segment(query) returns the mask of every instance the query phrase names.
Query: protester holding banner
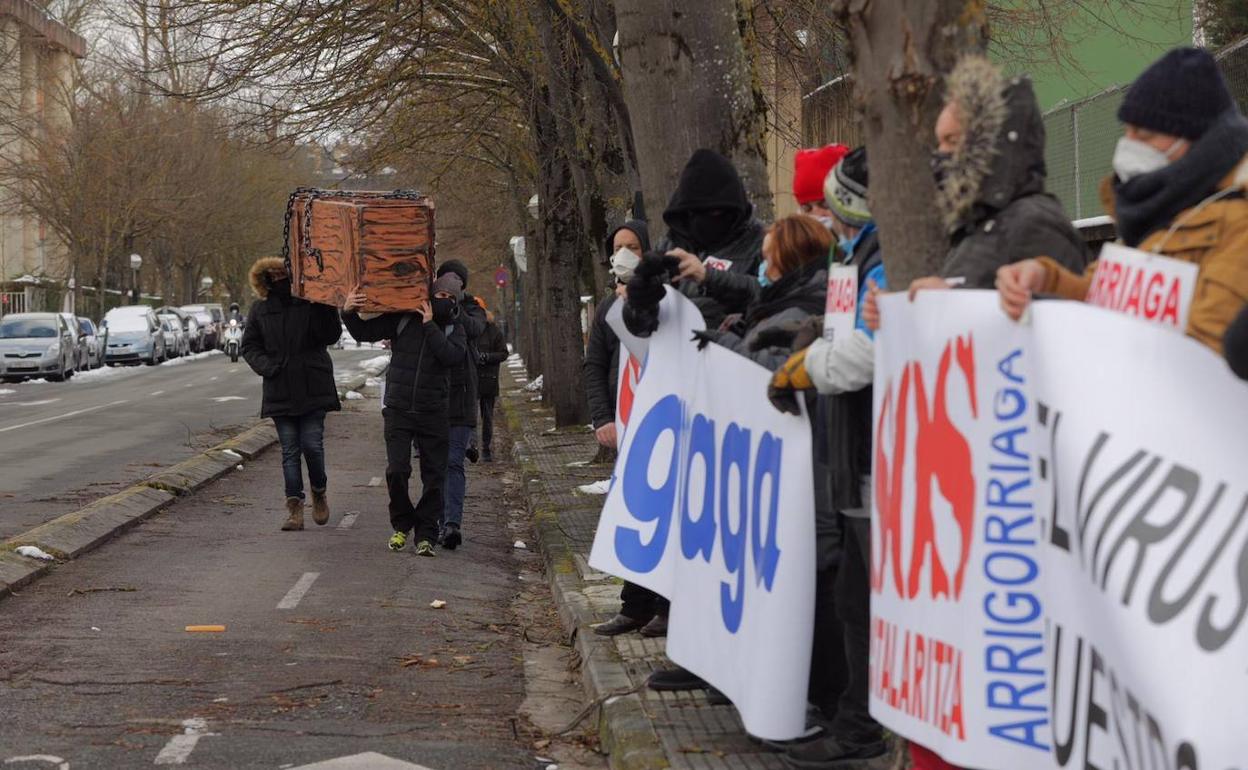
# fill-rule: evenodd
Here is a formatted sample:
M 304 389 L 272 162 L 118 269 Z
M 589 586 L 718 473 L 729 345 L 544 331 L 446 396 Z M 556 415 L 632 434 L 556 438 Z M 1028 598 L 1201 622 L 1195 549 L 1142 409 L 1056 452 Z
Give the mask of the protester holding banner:
M 619 437 L 617 433 L 617 405 L 621 355 L 628 355 L 620 346 L 618 337 L 607 322 L 607 316 L 650 245 L 647 224 L 639 220 L 630 220 L 614 230 L 608 237 L 607 247 L 610 252 L 611 273 L 616 283 L 615 291 L 600 303 L 591 329 L 583 369 L 593 425 L 600 445 L 615 451 Z M 665 636 L 669 603 L 667 599 L 648 589 L 626 581 L 620 592 L 621 609 L 613 618 L 593 628 L 596 635 L 611 636 L 638 631 L 647 637 Z
M 1213 56 L 1201 48 L 1174 48 L 1146 70 L 1130 87 L 1117 113 L 1125 128 L 1114 155 L 1114 175 L 1102 184 L 1102 194 L 1126 247 L 1199 266 L 1194 284 L 1181 290 L 1190 303 L 1185 332 L 1216 351 L 1221 351 L 1224 332 L 1248 299 L 1248 121 L 1239 111 Z M 1064 298 L 1106 304 L 1130 313 L 1133 295 L 1135 307 L 1163 300 L 1149 296 L 1148 287 L 1129 287 L 1125 279 L 1104 303 L 1089 294 L 1101 287 L 1095 265 L 1079 273 L 1051 259 L 1040 258 L 1009 266 L 999 271 L 997 281 L 1003 308 L 1012 318 L 1020 318 L 1034 293 L 1053 294 Z
M 887 750 L 881 726 L 869 715 L 867 678 L 869 662 L 870 599 L 869 576 L 870 533 L 869 506 L 865 495 L 870 473 L 872 388 L 874 354 L 872 333 L 864 327 L 857 309 L 870 280 L 881 286 L 886 283 L 877 233 L 867 203 L 869 176 L 865 148 L 856 148 L 834 170 L 825 183 L 826 202 L 834 215 L 846 266 L 853 271 L 855 306 L 849 309 L 848 328 L 833 329 L 833 333 L 796 352 L 772 380 L 769 396 L 780 411 L 795 412 L 797 391 L 815 388 L 822 394 L 819 433 L 829 462 L 815 482 L 829 488 L 828 510 L 834 511 L 831 520 L 816 506 L 816 534 L 822 541 L 830 531 L 843 531 L 842 555 L 831 587 L 820 578 L 816 584 L 816 626 L 818 630 L 818 608 L 829 602 L 834 606 L 844 632 L 842 645 L 816 648 L 811 668 L 826 664 L 842 648 L 845 659 L 835 662 L 846 666 L 845 685 L 835 706 L 824 711 L 833 718 L 822 739 L 789 748 L 786 760 L 791 766 L 803 768 L 834 767 L 844 762 L 883 755 Z

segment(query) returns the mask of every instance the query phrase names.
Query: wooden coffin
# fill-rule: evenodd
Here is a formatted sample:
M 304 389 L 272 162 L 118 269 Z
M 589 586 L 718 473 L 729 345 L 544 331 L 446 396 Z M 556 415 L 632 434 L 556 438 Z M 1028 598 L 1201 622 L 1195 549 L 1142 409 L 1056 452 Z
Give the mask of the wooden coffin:
M 350 291 L 358 285 L 368 298 L 362 312 L 412 311 L 429 296 L 435 269 L 434 203 L 430 198 L 409 193 L 344 192 L 305 189 L 296 192 L 288 203 L 289 231 L 288 249 L 294 294 L 310 301 L 340 307 Z

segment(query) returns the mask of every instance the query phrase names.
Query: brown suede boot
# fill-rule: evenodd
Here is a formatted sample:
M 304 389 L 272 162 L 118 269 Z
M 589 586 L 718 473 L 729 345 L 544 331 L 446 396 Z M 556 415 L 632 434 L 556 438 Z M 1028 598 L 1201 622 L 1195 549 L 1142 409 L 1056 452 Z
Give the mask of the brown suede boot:
M 280 529 L 283 531 L 299 531 L 304 529 L 304 503 L 302 499 L 297 497 L 289 497 L 286 501 L 286 508 L 288 512 L 288 518 Z
M 324 525 L 328 523 L 330 516 L 330 512 L 326 495 L 326 490 L 320 490 L 312 489 L 313 520 L 318 525 Z

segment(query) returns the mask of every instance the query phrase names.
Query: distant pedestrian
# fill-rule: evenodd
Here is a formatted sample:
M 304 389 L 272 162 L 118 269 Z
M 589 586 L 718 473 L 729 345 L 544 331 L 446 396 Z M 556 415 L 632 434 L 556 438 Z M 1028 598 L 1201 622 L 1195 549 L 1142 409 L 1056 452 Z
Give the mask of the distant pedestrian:
M 502 331 L 496 323 L 494 314 L 486 309 L 487 324 L 484 331 L 477 342 L 477 366 L 479 389 L 478 395 L 481 423 L 481 444 L 482 460 L 487 463 L 492 463 L 494 459 L 493 451 L 494 413 L 496 401 L 499 395 L 499 375 L 501 363 L 509 357 L 509 351 Z
M 417 542 L 416 554 L 435 557 L 434 544 L 444 509 L 449 446 L 449 369 L 461 362 L 467 348 L 463 330 L 453 328 L 459 316 L 457 281 L 440 279 L 432 284 L 432 300 L 426 300 L 414 313 L 389 313 L 365 317 L 358 313 L 367 298 L 356 288 L 343 305 L 342 319 L 355 339 L 367 342 L 389 340 L 392 353 L 387 373 L 383 415 L 387 458 L 386 481 L 389 494 L 389 514 L 393 532 L 388 544 L 391 551 L 403 550 L 411 532 Z M 409 492 L 413 446 L 420 449 L 421 498 L 414 507 Z
M 313 519 L 319 526 L 327 523 L 330 517 L 323 440 L 325 412 L 341 410 L 328 347 L 338 341 L 342 331 L 335 309 L 311 303 L 291 295 L 291 281 L 282 258 L 266 258 L 258 260 L 250 270 L 250 284 L 259 300 L 251 305 L 240 350 L 248 365 L 264 379 L 261 416 L 273 418 L 281 442 L 287 518 L 281 529 L 287 531 L 303 530 L 305 498 L 301 458 L 306 462 L 313 503 Z

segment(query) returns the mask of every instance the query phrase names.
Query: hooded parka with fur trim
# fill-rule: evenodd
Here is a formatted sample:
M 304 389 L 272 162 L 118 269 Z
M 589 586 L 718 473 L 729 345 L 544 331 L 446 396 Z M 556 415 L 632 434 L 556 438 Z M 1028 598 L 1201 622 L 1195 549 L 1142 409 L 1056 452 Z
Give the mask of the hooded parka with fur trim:
M 996 66 L 980 56 L 969 56 L 960 61 L 948 78 L 949 100 L 957 106 L 964 133 L 961 143 L 949 161 L 938 199 L 944 222 L 951 238 L 951 248 L 939 272 L 943 278 L 963 277 L 967 288 L 993 288 L 998 267 L 1029 258 L 1047 256 L 1071 270 L 1082 271 L 1089 257 L 1086 245 L 1065 214 L 1057 199 L 1045 192 L 1045 132 L 1041 112 L 1030 81 L 1025 76 L 1005 81 Z
M 333 372 L 333 364 L 326 347 L 335 343 L 341 335 L 341 326 L 336 309 L 291 296 L 288 290 L 275 293 L 271 276 L 279 271 L 285 272 L 285 264 L 281 258 L 265 258 L 257 261 L 250 270 L 250 284 L 259 300 L 250 307 L 240 351 L 250 367 L 264 379 L 261 417 L 297 416 L 317 411 L 336 411 L 341 409 Z

